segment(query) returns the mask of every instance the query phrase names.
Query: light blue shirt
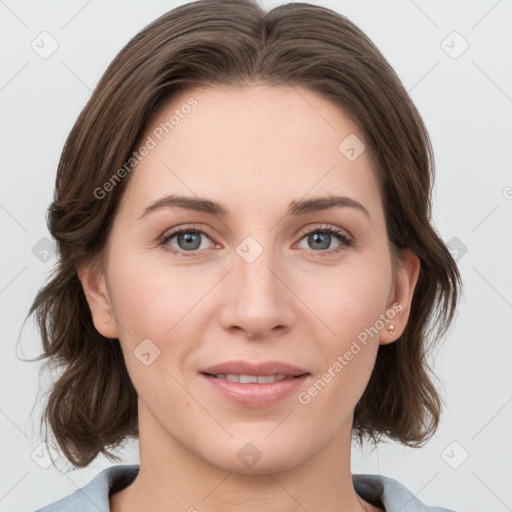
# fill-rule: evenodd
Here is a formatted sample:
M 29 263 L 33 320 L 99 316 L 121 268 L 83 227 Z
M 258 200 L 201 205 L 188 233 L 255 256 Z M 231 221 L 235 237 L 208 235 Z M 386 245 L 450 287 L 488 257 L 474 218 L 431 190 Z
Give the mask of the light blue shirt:
M 103 470 L 86 485 L 67 496 L 55 502 L 35 511 L 36 512 L 110 512 L 109 501 L 109 494 L 123 489 L 133 482 L 139 471 L 139 465 L 116 465 Z M 456 512 L 450 509 L 427 506 L 423 503 L 401 484 L 397 480 L 379 475 L 361 474 L 353 474 L 352 478 L 355 491 L 362 498 L 370 503 L 376 503 L 381 502 L 386 512 Z

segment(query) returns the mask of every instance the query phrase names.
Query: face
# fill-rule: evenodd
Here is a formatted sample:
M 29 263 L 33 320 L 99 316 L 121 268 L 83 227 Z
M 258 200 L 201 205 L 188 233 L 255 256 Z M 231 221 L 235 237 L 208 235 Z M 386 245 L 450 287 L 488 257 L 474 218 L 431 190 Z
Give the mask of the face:
M 133 171 L 119 205 L 105 251 L 103 272 L 95 276 L 85 268 L 79 271 L 97 329 L 105 336 L 120 339 L 127 367 L 139 397 L 139 423 L 142 436 L 151 432 L 161 451 L 178 444 L 200 459 L 225 470 L 251 473 L 285 470 L 311 458 L 339 439 L 350 439 L 354 408 L 366 387 L 373 368 L 379 344 L 394 342 L 405 326 L 418 268 L 414 258 L 403 258 L 393 273 L 381 196 L 369 152 L 356 144 L 365 144 L 365 136 L 336 105 L 305 88 L 254 86 L 239 89 L 203 88 L 186 91 L 161 108 L 152 118 L 140 143 L 150 147 Z M 208 377 L 204 370 L 234 360 L 253 364 L 277 362 L 295 367 L 296 373 L 277 367 L 269 372 L 287 376 L 285 380 L 267 384 L 231 382 L 223 373 L 265 375 L 264 368 L 236 368 L 214 372 L 221 377 Z M 341 197 L 336 203 L 309 202 L 323 197 Z M 262 457 L 255 466 L 248 464 L 246 454 Z M 197 203 L 171 202 L 170 197 L 191 198 Z M 341 144 L 349 135 L 356 152 Z M 179 110 L 171 129 L 165 124 Z M 396 327 L 393 335 L 386 329 L 391 322 Z

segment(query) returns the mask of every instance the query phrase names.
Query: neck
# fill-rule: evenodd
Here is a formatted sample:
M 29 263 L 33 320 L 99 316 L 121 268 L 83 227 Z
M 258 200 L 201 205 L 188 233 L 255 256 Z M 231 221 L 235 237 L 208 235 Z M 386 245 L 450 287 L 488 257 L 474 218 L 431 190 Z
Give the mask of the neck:
M 140 470 L 134 482 L 126 488 L 110 496 L 110 512 L 141 512 L 149 509 L 155 512 L 167 512 L 171 510 L 210 512 L 221 510 L 225 512 L 296 512 L 298 508 L 302 510 L 360 512 L 376 512 L 382 510 L 359 498 L 353 487 L 350 466 L 351 423 L 347 422 L 321 451 L 292 467 L 284 463 L 282 468 L 264 464 L 264 457 L 251 469 L 244 473 L 215 466 L 209 463 L 165 432 L 140 403 L 139 412 L 139 434 Z

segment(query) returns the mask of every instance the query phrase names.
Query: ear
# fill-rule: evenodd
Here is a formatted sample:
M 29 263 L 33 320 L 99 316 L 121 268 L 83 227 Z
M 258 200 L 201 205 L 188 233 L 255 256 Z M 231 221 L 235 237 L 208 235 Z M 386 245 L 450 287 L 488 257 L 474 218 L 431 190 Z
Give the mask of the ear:
M 89 262 L 77 268 L 78 277 L 81 282 L 92 316 L 94 325 L 97 331 L 106 338 L 118 338 L 118 331 L 111 300 L 107 286 L 105 274 L 100 265 L 94 262 Z
M 390 295 L 386 312 L 386 316 L 389 320 L 381 331 L 379 339 L 379 344 L 388 344 L 397 340 L 405 330 L 409 317 L 414 290 L 418 279 L 420 268 L 420 261 L 417 255 L 411 249 L 405 249 L 401 252 L 399 261 L 397 264 L 393 286 Z M 388 330 L 391 323 L 396 328 L 392 331 Z

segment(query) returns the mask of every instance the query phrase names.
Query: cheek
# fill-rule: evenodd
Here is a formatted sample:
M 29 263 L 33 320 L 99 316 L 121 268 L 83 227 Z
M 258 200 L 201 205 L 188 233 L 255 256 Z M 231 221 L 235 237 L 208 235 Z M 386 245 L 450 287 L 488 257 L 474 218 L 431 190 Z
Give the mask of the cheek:
M 118 251 L 117 255 L 112 255 L 109 264 L 110 268 L 109 272 L 113 298 L 113 304 L 117 320 L 124 325 L 132 338 L 149 337 L 153 336 L 159 340 L 185 315 L 190 308 L 205 292 L 210 286 L 197 274 L 187 272 L 178 266 L 173 268 L 160 254 L 156 257 L 149 257 L 143 253 L 138 253 L 132 249 L 127 249 L 123 259 L 119 255 L 124 251 Z
M 312 311 L 328 326 L 332 336 L 342 344 L 356 337 L 362 331 L 373 326 L 378 319 L 380 314 L 385 312 L 392 280 L 389 260 L 383 258 L 379 261 L 372 259 L 354 261 L 354 263 L 330 269 L 329 273 L 323 276 L 317 275 L 309 281 L 303 289 L 303 295 L 309 290 L 306 296 L 310 302 Z
M 327 333 L 319 338 L 317 333 L 317 349 L 322 355 L 323 366 L 320 387 L 324 385 L 331 390 L 325 393 L 325 402 L 336 408 L 343 401 L 350 402 L 357 401 L 368 383 L 375 361 L 378 348 L 379 334 L 383 326 L 381 318 L 385 313 L 392 279 L 390 267 L 385 257 L 378 261 L 369 261 L 365 264 L 360 259 L 357 265 L 340 268 L 330 274 L 329 279 L 324 281 L 325 287 L 321 287 L 322 282 L 317 280 L 314 294 L 310 294 L 311 308 L 328 328 L 321 331 Z M 314 337 L 313 329 L 309 334 Z
M 178 267 L 172 268 L 162 257 L 158 262 L 132 250 L 131 257 L 128 251 L 119 251 L 109 259 L 109 280 L 115 317 L 119 327 L 118 331 L 127 365 L 135 385 L 143 375 L 175 365 L 174 361 L 182 360 L 195 349 L 206 320 L 205 309 L 208 305 L 208 292 L 215 282 L 214 276 L 197 273 L 187 272 Z M 148 352 L 154 361 L 146 368 L 136 356 Z M 119 254 L 126 254 L 122 259 Z
M 314 404 L 310 411 L 317 410 L 318 418 L 333 413 L 339 420 L 348 418 L 348 414 L 353 410 L 367 386 L 373 370 L 379 345 L 379 332 L 382 325 L 379 319 L 385 311 L 389 288 L 387 279 L 375 279 L 373 273 L 358 273 L 354 271 L 342 279 L 333 279 L 327 294 L 329 300 L 319 301 L 321 314 L 319 315 L 329 328 L 327 335 L 316 337 L 314 350 L 321 354 L 322 366 L 317 378 L 302 396 L 303 402 Z M 314 337 L 314 329 L 310 333 Z

